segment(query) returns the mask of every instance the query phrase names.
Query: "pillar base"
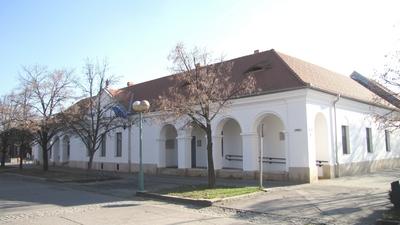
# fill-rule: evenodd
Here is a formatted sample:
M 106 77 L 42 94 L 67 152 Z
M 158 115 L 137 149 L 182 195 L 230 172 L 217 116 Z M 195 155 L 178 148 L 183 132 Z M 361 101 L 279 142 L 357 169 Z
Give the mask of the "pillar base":
M 318 172 L 316 168 L 302 167 L 289 167 L 289 180 L 292 181 L 303 183 L 312 183 L 317 181 L 318 179 Z

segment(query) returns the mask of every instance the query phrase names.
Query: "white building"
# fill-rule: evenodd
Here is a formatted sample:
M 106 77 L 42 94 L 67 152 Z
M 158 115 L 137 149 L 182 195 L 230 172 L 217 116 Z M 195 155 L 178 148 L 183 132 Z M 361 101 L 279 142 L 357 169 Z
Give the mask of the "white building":
M 375 112 L 385 112 L 390 108 L 374 105 L 374 94 L 350 78 L 293 57 L 271 50 L 234 59 L 233 76 L 238 76 L 251 69 L 256 79 L 256 86 L 260 91 L 255 95 L 234 100 L 231 106 L 212 122 L 213 130 L 213 154 L 217 177 L 246 177 L 255 178 L 259 170 L 258 156 L 261 147 L 264 155 L 263 169 L 266 179 L 285 179 L 304 182 L 312 182 L 320 178 L 327 178 L 364 173 L 380 169 L 400 166 L 400 142 L 398 135 L 384 130 L 379 130 L 371 115 Z M 205 134 L 201 129 L 184 127 L 178 123 L 157 120 L 157 111 L 145 115 L 147 121 L 144 125 L 143 160 L 146 173 L 176 174 L 198 176 L 207 174 L 206 169 L 207 164 Z M 103 147 L 96 154 L 94 160 L 94 168 L 100 170 L 131 171 L 138 171 L 139 141 L 137 125 L 131 127 L 121 128 L 109 133 Z M 74 167 L 86 168 L 88 159 L 85 148 L 80 139 L 69 134 L 61 134 L 54 139 L 54 144 L 50 160 L 56 164 Z M 131 101 L 147 99 L 151 102 L 165 91 L 170 83 L 168 77 L 154 80 L 126 87 L 110 93 L 110 98 L 117 101 L 129 110 Z M 35 158 L 40 161 L 40 151 L 36 147 Z M 264 129 L 264 137 L 259 137 L 261 124 Z

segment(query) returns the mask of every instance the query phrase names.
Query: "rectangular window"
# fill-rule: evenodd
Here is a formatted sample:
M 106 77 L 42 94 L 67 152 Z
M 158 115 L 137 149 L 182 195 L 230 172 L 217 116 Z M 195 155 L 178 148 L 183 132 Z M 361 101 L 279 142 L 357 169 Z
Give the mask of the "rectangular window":
M 386 148 L 386 152 L 390 152 L 391 150 L 390 136 L 390 132 L 389 130 L 385 130 L 385 140 Z
M 106 134 L 102 134 L 101 143 L 101 150 L 100 154 L 101 152 L 100 156 L 102 157 L 105 157 L 106 155 Z
M 122 155 L 122 133 L 120 132 L 118 132 L 116 136 L 116 157 L 121 157 Z
M 372 153 L 373 152 L 373 148 L 372 133 L 372 129 L 370 128 L 366 128 L 366 135 L 367 147 L 367 151 L 368 153 Z
M 350 150 L 349 137 L 349 127 L 347 126 L 342 126 L 342 144 L 343 154 L 350 154 Z

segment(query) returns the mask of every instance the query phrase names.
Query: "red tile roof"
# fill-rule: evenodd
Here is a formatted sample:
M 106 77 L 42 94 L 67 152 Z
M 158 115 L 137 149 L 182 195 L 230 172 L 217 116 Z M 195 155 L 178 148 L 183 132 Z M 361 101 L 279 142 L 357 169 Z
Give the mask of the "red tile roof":
M 243 78 L 244 74 L 250 70 L 253 71 L 256 82 L 256 89 L 263 93 L 303 88 L 308 87 L 328 92 L 334 94 L 340 94 L 345 97 L 365 102 L 373 103 L 373 99 L 376 95 L 349 77 L 334 72 L 285 54 L 277 52 L 273 49 L 271 50 L 253 54 L 229 60 L 234 62 L 232 70 L 233 81 L 239 81 Z M 128 109 L 133 100 L 141 100 L 146 99 L 152 102 L 158 99 L 158 96 L 165 94 L 169 87 L 175 84 L 171 76 L 178 76 L 179 74 L 156 79 L 126 87 L 112 92 L 115 98 Z
M 335 94 L 340 94 L 343 96 L 351 98 L 358 100 L 369 102 L 373 102 L 373 98 L 377 96 L 376 95 L 349 77 L 337 73 L 326 69 L 316 65 L 291 56 L 286 55 L 282 53 L 277 53 L 282 60 L 286 63 L 295 74 L 300 77 L 300 79 L 306 83 L 311 87 L 334 93 Z

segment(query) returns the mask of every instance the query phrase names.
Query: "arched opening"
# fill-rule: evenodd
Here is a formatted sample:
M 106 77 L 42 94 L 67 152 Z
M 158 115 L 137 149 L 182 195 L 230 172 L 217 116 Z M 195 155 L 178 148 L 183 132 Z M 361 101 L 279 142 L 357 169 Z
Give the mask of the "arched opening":
M 168 124 L 169 125 L 166 125 L 162 128 L 160 136 L 163 141 L 161 145 L 162 150 L 165 154 L 165 167 L 173 168 L 177 168 L 178 166 L 178 155 L 177 136 L 177 132 L 176 128 L 172 125 Z
M 221 132 L 221 146 L 222 164 L 222 168 L 227 169 L 243 169 L 243 154 L 242 145 L 241 128 L 239 124 L 236 120 L 232 119 L 227 119 L 223 121 L 224 123 Z
M 325 117 L 322 113 L 318 113 L 315 118 L 314 130 L 315 134 L 315 143 L 316 163 L 318 171 L 318 176 L 319 178 L 323 178 L 327 175 L 324 174 L 324 165 L 328 165 L 329 161 L 329 143 L 328 132 L 327 121 Z
M 54 163 L 58 163 L 60 160 L 60 152 L 59 137 L 56 137 L 53 142 L 52 148 L 51 150 L 52 152 L 51 157 Z
M 263 151 L 263 172 L 271 172 L 273 173 L 286 171 L 286 165 L 287 161 L 286 154 L 285 142 L 286 138 L 285 128 L 283 123 L 281 119 L 277 116 L 273 114 L 267 114 L 262 116 L 260 121 L 257 127 L 259 139 L 259 146 Z
M 63 144 L 62 159 L 63 162 L 68 162 L 70 157 L 70 140 L 69 136 L 64 136 L 63 140 Z
M 191 143 L 191 167 L 194 168 L 207 168 L 207 146 L 206 133 L 202 129 L 195 125 L 194 124 L 191 133 L 192 138 Z

